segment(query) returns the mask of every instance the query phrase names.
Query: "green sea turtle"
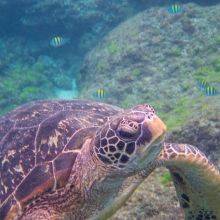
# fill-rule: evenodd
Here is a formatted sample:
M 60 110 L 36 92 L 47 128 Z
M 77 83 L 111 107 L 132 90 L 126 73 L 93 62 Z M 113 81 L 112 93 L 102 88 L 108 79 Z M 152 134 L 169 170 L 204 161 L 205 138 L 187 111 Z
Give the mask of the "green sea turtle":
M 166 165 L 172 174 L 181 205 L 186 211 L 186 218 L 204 216 L 208 215 L 212 218 L 219 218 L 219 187 L 220 179 L 218 171 L 209 163 L 204 154 L 200 153 L 195 147 L 177 144 L 165 144 L 164 148 L 160 143 L 167 128 L 157 115 L 152 107 L 146 104 L 139 105 L 131 109 L 125 110 L 110 105 L 89 101 L 73 100 L 71 101 L 39 101 L 22 106 L 0 118 L 0 219 L 45 220 L 54 219 L 102 219 L 112 215 L 124 202 L 134 190 L 153 169 L 160 165 Z
M 102 220 L 111 217 L 117 210 L 121 208 L 127 200 L 133 193 L 136 189 L 146 178 L 149 175 L 150 171 L 158 167 L 163 166 L 167 167 L 171 174 L 176 190 L 179 202 L 185 214 L 185 220 L 192 220 L 220 219 L 220 173 L 215 167 L 199 149 L 194 146 L 186 144 L 164 143 L 161 152 L 155 160 L 154 164 L 150 164 L 151 167 L 133 176 L 126 179 L 118 195 L 112 203 L 104 209 L 97 215 L 92 218 L 92 220 Z M 175 219 L 179 219 L 178 217 L 174 218 Z

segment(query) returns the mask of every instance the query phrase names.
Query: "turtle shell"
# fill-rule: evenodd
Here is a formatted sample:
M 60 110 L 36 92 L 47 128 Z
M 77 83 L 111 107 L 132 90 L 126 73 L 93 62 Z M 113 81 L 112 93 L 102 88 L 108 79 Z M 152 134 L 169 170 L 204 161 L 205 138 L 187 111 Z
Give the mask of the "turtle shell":
M 15 213 L 32 199 L 46 192 L 65 186 L 76 158 L 86 138 L 91 137 L 94 133 L 109 117 L 118 113 L 121 109 L 106 104 L 89 101 L 72 100 L 70 101 L 39 101 L 27 104 L 20 107 L 0 118 L 0 219 L 4 219 L 12 209 Z

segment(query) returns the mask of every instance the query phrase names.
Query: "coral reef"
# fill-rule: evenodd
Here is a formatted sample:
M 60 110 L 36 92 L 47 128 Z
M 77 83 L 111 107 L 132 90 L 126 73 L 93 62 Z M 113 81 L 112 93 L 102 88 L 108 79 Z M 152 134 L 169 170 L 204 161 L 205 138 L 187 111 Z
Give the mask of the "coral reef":
M 68 84 L 71 80 L 70 75 L 66 75 L 64 80 L 63 74 L 60 73 L 59 63 L 55 62 L 51 57 L 43 55 L 35 56 L 35 47 L 24 47 L 25 39 L 12 37 L 7 39 L 1 39 L 0 44 L 1 51 L 0 54 L 0 68 L 1 72 L 0 77 L 0 114 L 4 114 L 6 112 L 23 103 L 38 99 L 50 98 L 54 97 L 54 90 L 56 86 L 68 89 L 70 87 Z

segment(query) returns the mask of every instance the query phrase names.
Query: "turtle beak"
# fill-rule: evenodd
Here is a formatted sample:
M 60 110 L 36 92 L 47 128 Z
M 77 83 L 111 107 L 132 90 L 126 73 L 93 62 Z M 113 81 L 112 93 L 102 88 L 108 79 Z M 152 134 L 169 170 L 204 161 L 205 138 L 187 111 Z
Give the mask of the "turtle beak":
M 146 164 L 147 161 L 147 163 L 153 160 L 158 156 L 162 149 L 162 144 L 160 143 L 164 141 L 166 130 L 166 126 L 161 119 L 157 116 L 156 115 L 152 121 L 148 121 L 147 124 L 148 130 L 149 130 L 151 134 L 151 138 L 150 142 L 146 144 L 146 145 L 143 149 L 144 152 L 141 153 L 143 153 L 143 157 L 142 162 Z
M 165 135 L 167 130 L 166 126 L 162 120 L 157 116 L 156 116 L 153 121 L 149 122 L 148 125 L 149 128 L 152 134 L 151 147 L 149 148 L 155 148 L 159 149 L 159 154 L 162 148 L 161 142 L 163 142 L 165 138 Z
M 161 119 L 157 116 L 153 120 L 148 123 L 149 130 L 151 131 L 152 135 L 152 142 L 156 141 L 157 139 L 161 139 L 161 138 L 163 139 L 165 135 L 167 129 L 166 126 Z

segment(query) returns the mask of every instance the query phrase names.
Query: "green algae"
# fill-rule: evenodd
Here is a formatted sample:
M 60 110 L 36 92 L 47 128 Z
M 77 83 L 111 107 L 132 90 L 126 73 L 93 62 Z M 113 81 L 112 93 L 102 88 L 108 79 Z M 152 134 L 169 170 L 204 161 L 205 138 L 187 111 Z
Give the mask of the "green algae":
M 132 103 L 132 96 L 131 95 L 127 95 L 125 99 L 123 99 L 123 101 L 121 103 L 121 107 L 124 108 L 128 108 L 132 107 L 133 103 L 132 105 L 133 101 Z
M 119 52 L 120 48 L 119 47 L 115 41 L 110 42 L 107 46 L 107 49 L 110 54 L 117 54 L 115 53 Z
M 213 67 L 216 73 L 214 74 L 217 75 L 218 75 L 220 79 L 220 56 L 218 57 L 216 57 L 212 62 Z
M 177 100 L 176 101 L 175 105 L 171 111 L 167 112 L 159 112 L 160 117 L 164 120 L 167 126 L 169 132 L 170 132 L 185 125 L 192 116 L 193 112 L 193 110 L 192 106 L 195 107 L 196 107 L 197 103 L 201 103 L 203 97 L 199 96 L 198 97 L 193 99 L 189 97 L 185 96 L 183 97 L 182 97 Z
M 177 57 L 181 56 L 182 50 L 178 47 L 173 47 L 175 48 L 171 48 L 169 52 L 169 55 Z
M 208 63 L 209 64 L 199 67 L 193 74 L 194 79 L 198 81 L 203 81 L 203 80 L 209 84 L 209 85 L 214 86 L 214 87 L 216 90 L 220 82 L 220 57 L 219 55 L 215 53 L 209 58 Z
M 215 37 L 214 38 L 214 42 L 217 44 L 215 45 L 220 45 L 220 36 L 219 35 Z
M 167 171 L 162 174 L 160 182 L 165 186 L 167 186 L 172 182 L 172 178 L 169 171 Z
M 141 75 L 141 70 L 137 68 L 135 68 L 134 70 L 133 68 L 132 74 L 133 76 L 138 77 Z
M 45 73 L 46 70 L 43 64 L 37 62 L 33 65 L 22 65 L 21 63 L 17 63 L 9 68 L 1 80 L 0 87 L 1 100 L 0 105 L 1 109 L 0 111 L 0 115 L 14 108 L 19 105 L 33 100 L 45 98 L 49 98 L 52 93 L 52 84 Z
M 97 65 L 97 71 L 100 72 L 104 71 L 106 67 L 106 65 L 101 61 L 99 61 Z
M 196 72 L 193 74 L 195 79 L 203 79 L 209 83 L 214 82 L 220 83 L 220 59 L 216 59 L 211 63 L 214 65 L 210 66 L 205 66 L 198 68 Z
M 39 94 L 39 93 L 43 93 L 44 92 L 40 90 L 42 89 L 35 87 L 24 87 L 19 96 L 19 101 L 22 103 L 24 103 L 30 100 L 30 101 L 38 98 Z

